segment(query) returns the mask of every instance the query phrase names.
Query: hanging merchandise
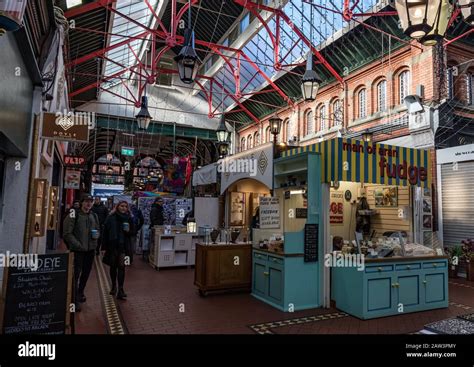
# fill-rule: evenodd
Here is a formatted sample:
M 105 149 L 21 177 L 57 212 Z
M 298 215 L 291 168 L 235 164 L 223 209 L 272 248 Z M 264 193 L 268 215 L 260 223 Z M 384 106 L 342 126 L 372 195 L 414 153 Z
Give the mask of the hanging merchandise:
M 9 0 L 0 1 L 0 36 L 6 33 L 18 30 L 21 26 L 27 3 L 27 1 Z
M 186 158 L 167 160 L 164 168 L 163 191 L 168 192 L 173 192 L 179 194 L 183 194 L 186 181 L 186 174 L 188 162 L 188 158 Z M 173 162 L 177 162 L 176 164 Z

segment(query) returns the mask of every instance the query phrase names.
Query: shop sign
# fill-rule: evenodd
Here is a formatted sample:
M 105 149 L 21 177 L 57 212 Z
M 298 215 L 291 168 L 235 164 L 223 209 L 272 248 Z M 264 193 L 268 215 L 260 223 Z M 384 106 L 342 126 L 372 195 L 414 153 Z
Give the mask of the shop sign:
M 70 112 L 66 114 L 60 112 L 55 113 L 43 113 L 43 122 L 42 137 L 46 139 L 65 141 L 89 142 L 89 130 L 92 125 L 93 118 L 89 117 L 88 113 L 74 113 Z
M 81 156 L 74 156 L 66 155 L 64 158 L 64 163 L 66 167 L 75 168 L 80 168 L 84 167 L 86 161 L 85 157 Z
M 474 160 L 474 143 L 469 145 L 463 145 L 450 148 L 442 149 L 436 151 L 437 155 L 437 164 L 453 163 L 471 160 Z
M 278 197 L 259 197 L 259 204 L 260 228 L 265 229 L 276 228 L 280 228 L 280 203 Z
M 67 169 L 65 175 L 64 184 L 64 188 L 67 189 L 79 189 L 80 187 L 81 172 L 76 170 L 71 170 Z
M 121 155 L 124 156 L 132 156 L 132 158 L 135 154 L 135 152 L 134 148 L 128 147 L 123 146 L 121 149 Z
M 331 192 L 330 199 L 330 224 L 343 224 L 343 218 L 344 198 L 344 194 L 341 192 Z

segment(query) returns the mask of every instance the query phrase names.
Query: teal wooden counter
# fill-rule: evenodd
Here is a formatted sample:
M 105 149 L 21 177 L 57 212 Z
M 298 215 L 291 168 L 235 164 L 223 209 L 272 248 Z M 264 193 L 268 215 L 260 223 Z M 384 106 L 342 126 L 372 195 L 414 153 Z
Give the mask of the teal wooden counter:
M 356 267 L 335 267 L 331 269 L 331 297 L 336 303 L 336 308 L 361 319 L 368 319 L 448 307 L 448 261 L 446 257 L 440 256 L 436 257 L 410 258 L 366 259 L 364 271 L 358 271 Z
M 256 298 L 284 312 L 289 312 L 319 307 L 318 296 L 318 262 L 304 263 L 304 254 L 277 254 L 273 252 L 261 250 L 253 250 L 252 263 L 252 295 Z

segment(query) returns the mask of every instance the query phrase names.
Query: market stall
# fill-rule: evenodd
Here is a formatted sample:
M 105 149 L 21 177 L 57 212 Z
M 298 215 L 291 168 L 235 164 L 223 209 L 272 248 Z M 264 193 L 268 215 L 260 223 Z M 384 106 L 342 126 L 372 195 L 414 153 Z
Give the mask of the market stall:
M 339 138 L 287 151 L 275 162 L 274 173 L 275 198 L 280 200 L 281 223 L 266 240 L 254 244 L 252 293 L 257 297 L 285 311 L 322 306 L 328 308 L 332 299 L 337 308 L 363 319 L 444 307 L 448 307 L 447 280 L 448 262 L 441 249 L 432 246 L 431 209 L 424 203 L 429 201 L 431 185 L 431 165 L 428 151 L 391 146 L 347 139 Z

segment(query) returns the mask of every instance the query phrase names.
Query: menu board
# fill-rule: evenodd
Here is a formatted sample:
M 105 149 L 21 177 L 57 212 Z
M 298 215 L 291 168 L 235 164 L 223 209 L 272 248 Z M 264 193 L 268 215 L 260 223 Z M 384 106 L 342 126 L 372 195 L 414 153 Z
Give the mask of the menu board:
M 276 228 L 280 228 L 280 208 L 279 197 L 260 197 L 259 216 L 259 220 L 260 228 L 265 229 Z
M 304 262 L 318 262 L 318 244 L 319 228 L 318 224 L 305 224 L 304 243 Z
M 70 302 L 72 279 L 72 254 L 68 253 L 56 254 L 38 255 L 37 261 L 31 260 L 31 256 L 24 263 L 28 266 L 14 267 L 5 267 L 3 290 L 1 322 L 1 330 L 3 334 L 65 334 L 69 327 L 68 312 Z

